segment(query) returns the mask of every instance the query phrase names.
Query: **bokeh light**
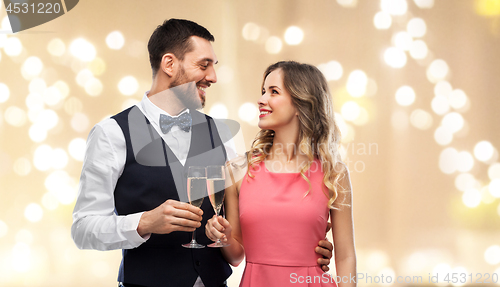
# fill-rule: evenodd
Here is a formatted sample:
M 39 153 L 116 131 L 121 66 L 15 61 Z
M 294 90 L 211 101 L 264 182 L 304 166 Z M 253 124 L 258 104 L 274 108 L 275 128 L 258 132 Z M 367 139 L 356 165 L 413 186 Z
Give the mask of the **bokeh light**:
M 488 141 L 482 141 L 478 143 L 477 143 L 474 148 L 474 155 L 479 161 L 483 161 L 484 162 L 489 161 L 492 157 L 494 153 L 494 148 L 490 142 Z
M 10 91 L 9 87 L 5 84 L 4 83 L 0 83 L 0 103 L 4 103 L 5 102 L 9 99 L 10 95 Z
M 500 198 L 500 179 L 496 178 L 498 179 L 494 179 L 489 183 L 488 188 L 491 195 L 496 198 Z
M 61 169 L 65 168 L 68 162 L 68 158 L 67 154 L 64 149 L 58 148 L 57 148 L 52 150 L 51 158 L 52 158 L 51 164 L 53 168 L 57 169 Z
M 259 110 L 255 103 L 246 102 L 241 105 L 238 111 L 238 115 L 240 119 L 246 122 L 250 122 L 254 120 L 259 114 Z
M 102 58 L 96 57 L 88 66 L 89 70 L 91 71 L 94 76 L 98 76 L 103 74 L 105 72 L 106 68 L 106 64 Z
M 413 126 L 417 128 L 422 130 L 426 130 L 430 128 L 433 124 L 433 120 L 432 115 L 431 115 L 427 112 L 421 109 L 416 109 L 411 113 L 410 117 L 410 121 Z
M 26 79 L 30 79 L 39 75 L 42 71 L 44 65 L 40 59 L 40 58 L 33 56 L 31 56 L 25 60 L 22 66 L 22 72 Z
M 96 56 L 96 51 L 94 45 L 82 38 L 81 38 L 74 40 L 70 45 L 70 50 L 71 54 L 82 61 L 87 62 L 89 62 L 93 60 Z
M 36 78 L 32 80 L 31 80 L 28 87 L 30 92 L 33 93 L 43 94 L 43 93 L 47 87 L 46 81 L 40 78 Z
M 403 15 L 407 12 L 408 8 L 408 4 L 407 4 L 406 0 L 381 0 L 381 10 L 392 15 Z
M 457 165 L 458 151 L 453 148 L 449 147 L 445 149 L 440 153 L 439 162 L 439 166 L 442 172 L 448 174 L 450 174 L 456 171 Z
M 5 53 L 9 56 L 16 56 L 20 55 L 23 49 L 23 47 L 21 41 L 16 37 L 8 37 L 7 40 L 6 40 L 3 48 Z
M 429 66 L 427 70 L 427 77 L 430 82 L 435 83 L 441 80 L 443 80 L 447 77 L 449 72 L 449 68 L 447 64 L 444 60 L 438 59 L 432 62 Z
M 360 97 L 364 95 L 365 95 L 368 82 L 368 78 L 365 72 L 361 70 L 355 70 L 350 73 L 347 81 L 346 88 L 349 94 L 354 97 Z
M 54 210 L 59 206 L 59 202 L 55 195 L 50 192 L 46 192 L 42 197 L 41 204 L 42 202 L 43 207 L 47 209 L 48 210 Z
M 416 40 L 412 42 L 409 53 L 410 53 L 411 57 L 418 60 L 419 59 L 424 59 L 427 57 L 428 53 L 428 48 L 425 42 L 421 40 Z
M 435 97 L 436 96 L 443 96 L 448 97 L 450 93 L 451 93 L 453 89 L 451 85 L 448 81 L 440 81 L 435 85 L 434 90 Z
M 355 123 L 354 124 L 359 126 L 367 124 L 369 120 L 369 116 L 368 112 L 365 108 L 361 107 L 360 106 L 359 112 L 359 116 L 351 122 Z
M 89 126 L 90 122 L 90 121 L 86 114 L 80 113 L 75 113 L 72 118 L 70 123 L 72 128 L 76 131 L 79 132 L 86 132 Z
M 496 245 L 492 245 L 485 250 L 484 254 L 484 258 L 487 263 L 491 265 L 495 265 L 499 263 L 500 263 L 500 246 Z
M 399 50 L 407 51 L 411 49 L 412 44 L 413 40 L 411 35 L 407 32 L 406 31 L 402 31 L 402 32 L 395 33 L 392 38 L 392 42 L 396 48 L 401 49 Z
M 431 107 L 434 112 L 439 115 L 442 115 L 448 112 L 450 108 L 448 100 L 448 98 L 444 96 L 438 95 L 433 98 L 431 102 Z
M 465 206 L 469 207 L 470 208 L 474 208 L 478 206 L 481 202 L 481 195 L 480 191 L 474 188 L 473 188 L 466 190 L 462 195 L 462 200 Z
M 291 26 L 287 28 L 284 35 L 285 42 L 290 45 L 296 45 L 300 44 L 303 40 L 304 36 L 304 33 L 301 28 L 300 28 L 296 26 Z
M 93 96 L 97 96 L 101 94 L 103 89 L 103 85 L 99 79 L 95 78 L 91 78 L 85 83 L 84 88 L 88 95 Z
M 120 50 L 124 45 L 125 41 L 124 37 L 122 33 L 118 31 L 114 31 L 110 33 L 109 33 L 106 38 L 106 43 L 109 48 L 115 50 Z
M 413 18 L 408 22 L 407 27 L 407 31 L 411 37 L 415 38 L 419 38 L 424 36 L 426 33 L 427 29 L 426 24 L 424 20 L 420 18 Z
M 436 0 L 414 0 L 415 3 L 419 8 L 424 9 L 429 9 L 433 7 L 434 5 L 434 1 Z
M 121 93 L 126 96 L 130 96 L 134 94 L 138 91 L 139 87 L 139 84 L 135 77 L 131 76 L 127 76 L 123 78 L 122 78 L 118 84 L 118 88 Z
M 442 145 L 444 146 L 450 144 L 453 139 L 453 134 L 448 128 L 441 126 L 437 128 L 434 134 L 434 138 L 438 144 Z
M 266 41 L 265 46 L 265 50 L 270 54 L 278 54 L 281 50 L 283 45 L 281 39 L 275 36 L 270 36 Z
M 217 75 L 217 83 L 221 83 L 223 84 L 232 82 L 234 78 L 234 72 L 232 68 L 226 65 L 223 65 L 218 68 L 216 73 Z
M 392 18 L 390 14 L 386 12 L 381 11 L 377 13 L 376 14 L 373 21 L 376 28 L 380 30 L 384 30 L 390 28 L 392 23 Z
M 384 53 L 384 59 L 386 63 L 390 66 L 394 68 L 401 68 L 405 66 L 407 62 L 407 57 L 404 51 L 398 48 L 394 47 L 388 47 Z
M 347 8 L 351 8 L 356 7 L 356 6 L 358 2 L 358 0 L 337 0 L 337 3 L 343 7 Z
M 260 33 L 260 28 L 257 24 L 249 22 L 250 23 L 247 23 L 243 26 L 242 33 L 243 38 L 248 41 L 256 41 L 259 39 Z
M 464 91 L 463 91 L 459 89 L 455 89 L 450 93 L 448 97 L 450 106 L 455 109 L 458 110 L 462 109 L 466 104 L 467 102 L 467 96 Z
M 500 179 L 500 163 L 494 163 L 490 165 L 488 169 L 488 175 L 491 180 L 496 179 Z
M 460 191 L 465 191 L 469 189 L 476 188 L 478 183 L 474 176 L 472 174 L 468 173 L 460 173 L 455 179 L 455 187 Z
M 22 126 L 26 123 L 27 119 L 27 117 L 26 112 L 18 107 L 14 106 L 11 106 L 5 110 L 5 114 L 4 114 L 6 122 L 13 126 L 17 127 L 21 127 Z
M 449 130 L 453 133 L 455 133 L 462 129 L 464 126 L 464 120 L 461 114 L 460 114 L 456 112 L 452 112 L 447 114 L 443 117 L 443 118 L 441 123 L 443 127 L 447 128 Z
M 62 40 L 58 38 L 55 38 L 50 41 L 47 46 L 47 50 L 51 55 L 56 56 L 62 56 L 66 51 L 66 46 Z
M 41 206 L 39 204 L 35 203 L 30 203 L 25 209 L 24 211 L 24 215 L 27 220 L 31 222 L 37 222 L 41 220 L 43 216 L 43 210 Z
M 220 119 L 227 119 L 228 117 L 228 110 L 225 104 L 221 103 L 214 103 L 210 109 L 209 114 L 212 117 Z
M 343 104 L 341 110 L 341 114 L 344 119 L 348 121 L 353 121 L 357 119 L 359 117 L 360 113 L 360 107 L 356 102 L 352 101 L 347 101 L 347 102 Z
M 22 157 L 18 159 L 14 162 L 14 164 L 13 169 L 15 173 L 21 176 L 25 176 L 29 174 L 31 170 L 31 164 L 29 160 L 27 158 Z
M 416 97 L 415 92 L 410 86 L 401 86 L 396 92 L 396 93 L 395 97 L 398 104 L 402 106 L 408 106 L 414 103 Z
M 341 64 L 339 62 L 335 61 L 330 61 L 330 62 L 323 64 L 318 65 L 318 69 L 323 73 L 327 81 L 338 80 L 342 77 L 343 73 L 343 69 Z
M 462 151 L 458 153 L 457 164 L 457 170 L 461 172 L 468 172 L 473 168 L 474 164 L 474 159 L 472 155 L 468 152 L 466 151 Z
M 29 129 L 28 134 L 30 138 L 33 142 L 38 143 L 44 141 L 47 137 L 47 129 L 46 129 L 40 124 L 33 124 Z
M 58 200 L 60 204 L 67 205 L 72 203 L 76 198 L 76 189 L 77 185 L 74 180 L 70 177 L 66 171 L 62 170 L 56 170 L 48 175 L 45 181 L 45 186 L 50 193 Z
M 43 144 L 36 148 L 34 153 L 33 162 L 34 165 L 37 170 L 42 171 L 46 171 L 51 168 L 52 153 L 52 149 L 49 145 Z
M 72 140 L 71 141 L 68 146 L 68 150 L 71 157 L 78 161 L 83 161 L 85 153 L 86 145 L 86 141 L 82 138 L 76 138 Z
M 53 86 L 51 86 L 44 90 L 42 97 L 44 101 L 44 103 L 50 106 L 54 106 L 60 103 L 60 102 L 63 98 L 63 97 L 59 89 Z

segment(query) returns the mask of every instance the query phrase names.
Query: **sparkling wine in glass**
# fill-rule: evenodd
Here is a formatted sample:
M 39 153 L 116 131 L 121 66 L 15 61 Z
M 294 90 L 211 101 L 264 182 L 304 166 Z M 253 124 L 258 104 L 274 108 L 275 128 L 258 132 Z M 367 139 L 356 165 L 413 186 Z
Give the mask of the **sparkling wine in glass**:
M 217 216 L 219 216 L 223 203 L 225 192 L 225 173 L 224 166 L 209 166 L 206 168 L 207 176 L 206 180 L 207 188 L 207 192 L 211 203 Z M 218 239 L 217 241 L 207 246 L 210 247 L 223 247 L 228 246 L 231 244 L 223 243 Z
M 205 167 L 194 166 L 190 166 L 188 169 L 187 188 L 190 204 L 199 208 L 202 206 L 203 200 L 206 195 L 206 171 Z M 196 242 L 195 234 L 196 230 L 192 233 L 192 238 L 191 242 L 182 245 L 183 247 L 190 248 L 194 248 L 198 249 L 200 248 L 204 248 L 205 246 Z

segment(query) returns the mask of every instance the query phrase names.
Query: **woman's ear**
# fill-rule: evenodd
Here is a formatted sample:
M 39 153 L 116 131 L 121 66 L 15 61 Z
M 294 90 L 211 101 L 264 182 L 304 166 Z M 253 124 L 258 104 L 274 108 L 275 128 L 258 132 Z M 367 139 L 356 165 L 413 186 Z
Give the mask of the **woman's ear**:
M 161 70 L 170 77 L 173 77 L 174 73 L 175 75 L 175 70 L 177 67 L 178 66 L 173 64 L 178 61 L 174 54 L 170 53 L 168 53 L 163 55 L 160 66 Z

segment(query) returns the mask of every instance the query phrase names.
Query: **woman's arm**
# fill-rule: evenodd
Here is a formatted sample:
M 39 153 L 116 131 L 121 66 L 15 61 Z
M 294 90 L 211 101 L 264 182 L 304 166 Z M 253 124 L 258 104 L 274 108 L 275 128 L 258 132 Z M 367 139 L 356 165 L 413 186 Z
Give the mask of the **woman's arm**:
M 353 205 L 352 196 L 352 188 L 349 173 L 346 166 L 338 185 L 340 190 L 345 192 L 339 192 L 338 200 L 348 205 L 341 206 L 340 210 L 331 209 L 332 226 L 334 244 L 335 259 L 338 282 L 339 287 L 357 287 L 356 268 L 356 258 L 354 238 L 354 232 L 352 210 Z
M 238 266 L 244 258 L 244 252 L 239 217 L 239 190 L 243 177 L 241 176 L 242 170 L 228 163 L 226 170 L 226 183 L 224 205 L 226 216 L 225 220 L 221 215 L 217 218 L 215 216 L 208 221 L 206 227 L 206 231 L 207 237 L 214 241 L 220 239 L 225 243 L 229 243 L 230 245 L 221 249 L 223 255 L 227 262 L 233 266 Z

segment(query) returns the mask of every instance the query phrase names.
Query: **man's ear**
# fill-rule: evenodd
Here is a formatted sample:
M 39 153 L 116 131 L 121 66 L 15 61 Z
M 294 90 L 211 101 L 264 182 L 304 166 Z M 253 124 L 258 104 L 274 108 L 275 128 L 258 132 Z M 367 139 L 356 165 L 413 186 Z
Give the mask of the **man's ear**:
M 174 54 L 170 53 L 168 53 L 163 55 L 160 66 L 160 69 L 170 77 L 172 77 L 175 73 L 175 69 L 177 69 L 178 63 L 177 59 Z

